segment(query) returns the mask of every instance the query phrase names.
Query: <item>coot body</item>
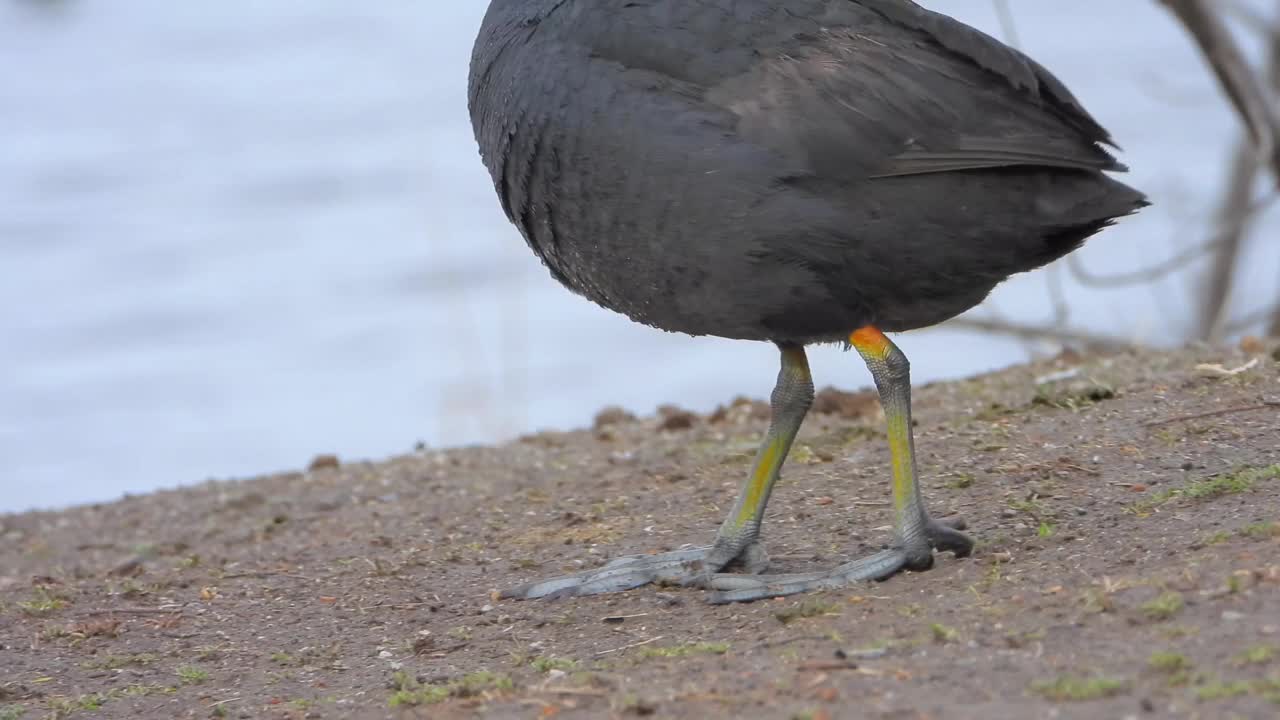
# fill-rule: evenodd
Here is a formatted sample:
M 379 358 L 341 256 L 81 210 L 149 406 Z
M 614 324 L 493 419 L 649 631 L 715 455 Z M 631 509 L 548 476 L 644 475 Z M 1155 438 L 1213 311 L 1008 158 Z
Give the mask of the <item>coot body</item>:
M 870 580 L 931 566 L 935 549 L 967 556 L 973 544 L 956 518 L 935 519 L 927 510 L 917 477 L 910 405 L 909 362 L 884 333 L 934 325 L 973 307 L 1006 277 L 1062 257 L 1112 221 L 1147 204 L 1142 195 L 1105 174 L 1123 169 L 1104 147 L 1111 139 L 1056 77 L 1023 54 L 965 25 L 905 0 L 492 0 L 473 52 L 468 97 L 475 134 L 503 209 L 556 279 L 572 290 L 637 321 L 670 331 L 774 342 L 781 360 L 768 433 L 712 545 L 619 558 L 601 568 L 510 588 L 503 595 L 523 599 L 620 591 L 653 582 L 708 585 L 714 602 L 747 601 Z M 863 357 L 875 381 L 886 418 L 894 513 L 893 538 L 884 550 L 824 572 L 768 576 L 761 531 L 766 504 L 814 393 L 804 345 L 844 339 Z M 735 566 L 746 575 L 718 572 Z
M 472 56 L 469 99 L 475 134 L 506 214 L 560 283 L 598 303 L 654 327 L 697 335 L 801 343 L 844 339 L 851 329 L 872 323 L 889 332 L 933 325 L 975 306 L 1006 276 L 1045 264 L 1069 252 L 1116 217 L 1144 205 L 1143 196 L 1102 173 L 1122 168 L 1103 148 L 1111 138 L 1059 81 L 1031 59 L 974 29 L 901 0 L 493 0 Z

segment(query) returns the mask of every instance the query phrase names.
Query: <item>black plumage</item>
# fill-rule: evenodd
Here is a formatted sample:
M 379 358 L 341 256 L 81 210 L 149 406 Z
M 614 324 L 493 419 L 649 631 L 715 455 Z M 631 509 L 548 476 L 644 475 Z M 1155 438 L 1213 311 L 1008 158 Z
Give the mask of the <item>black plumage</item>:
M 1108 153 L 1109 135 L 1058 80 L 1027 56 L 965 25 L 905 0 L 491 0 L 472 57 L 469 97 L 475 136 L 505 212 L 560 283 L 604 306 L 668 331 L 775 342 L 782 353 L 769 430 L 732 507 L 711 545 L 618 559 L 601 568 L 509 589 L 506 597 L 528 598 L 613 592 L 653 582 L 707 585 L 715 602 L 742 601 L 838 586 L 930 567 L 937 549 L 965 556 L 974 546 L 954 517 L 945 523 L 930 516 L 916 475 L 907 357 L 882 333 L 939 324 L 979 303 L 1002 279 L 1058 259 L 1117 218 L 1146 205 L 1143 195 L 1105 174 L 1125 169 Z M 761 529 L 771 490 L 814 397 L 805 344 L 847 340 L 868 363 L 885 411 L 893 480 L 894 531 L 886 549 L 824 572 L 769 576 Z M 748 575 L 718 573 L 736 565 Z
M 903 0 L 494 0 L 473 53 L 469 97 L 475 134 L 507 215 L 558 280 L 576 292 L 645 324 L 690 334 L 799 343 L 843 339 L 851 329 L 872 323 L 885 330 L 907 330 L 939 323 L 976 305 L 1004 278 L 1060 258 L 1114 219 L 1145 204 L 1143 196 L 1102 173 L 1122 168 L 1103 147 L 1111 138 L 1057 79 L 1029 58 L 972 28 Z

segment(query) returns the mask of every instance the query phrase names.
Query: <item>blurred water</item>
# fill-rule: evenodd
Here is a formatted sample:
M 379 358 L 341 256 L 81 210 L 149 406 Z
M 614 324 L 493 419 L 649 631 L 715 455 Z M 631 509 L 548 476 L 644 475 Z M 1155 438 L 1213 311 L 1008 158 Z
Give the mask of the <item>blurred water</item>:
M 418 439 L 434 446 L 489 441 L 532 429 L 581 426 L 605 403 L 646 411 L 664 401 L 705 410 L 739 393 L 766 396 L 775 374 L 776 352 L 768 346 L 669 335 L 638 327 L 555 286 L 502 216 L 475 152 L 465 108 L 466 63 L 484 3 L 293 1 L 174 3 L 166 0 L 11 2 L 0 13 L 0 510 L 87 502 L 220 476 L 243 476 L 304 465 L 315 452 L 374 458 L 408 450 Z M 1158 206 L 1094 240 L 1082 258 L 1095 271 L 1138 268 L 1201 239 L 1236 125 L 1183 34 L 1152 1 L 1015 2 L 1021 44 L 1062 77 L 1126 147 L 1132 182 L 1150 193 Z M 1158 342 L 1174 342 L 1189 325 L 1188 279 L 1182 275 L 1139 289 L 1104 293 L 1066 284 L 1077 324 Z M 1019 342 L 932 330 L 903 337 L 918 380 L 965 375 L 1023 360 L 1029 350 Z M 1015 279 L 997 292 L 992 304 L 1010 317 L 1036 322 L 1052 314 L 1043 274 Z M 818 382 L 857 387 L 869 381 L 857 359 L 828 347 L 813 353 Z M 1243 308 L 1274 298 L 1276 257 L 1256 256 L 1238 294 Z M 938 0 L 931 6 L 1000 35 L 991 0 Z

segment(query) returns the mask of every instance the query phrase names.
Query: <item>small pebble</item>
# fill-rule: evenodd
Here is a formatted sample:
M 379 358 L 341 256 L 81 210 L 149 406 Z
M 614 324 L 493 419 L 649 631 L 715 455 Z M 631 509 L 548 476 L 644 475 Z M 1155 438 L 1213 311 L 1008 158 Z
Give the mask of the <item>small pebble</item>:
M 1239 343 L 1239 347 L 1242 352 L 1252 355 L 1256 355 L 1264 353 L 1266 349 L 1264 342 L 1257 337 L 1252 335 L 1247 335 L 1242 337 Z
M 337 455 L 331 454 L 320 454 L 313 458 L 308 467 L 308 471 L 312 472 L 323 469 L 335 469 L 340 467 L 340 461 Z
M 663 405 L 658 408 L 658 413 L 660 417 L 659 429 L 667 431 L 684 430 L 692 427 L 698 418 L 696 414 L 672 405 Z
M 683 600 L 675 595 L 667 593 L 655 593 L 653 597 L 660 604 L 669 607 L 675 607 L 683 604 Z
M 611 425 L 616 425 L 634 422 L 636 418 L 633 414 L 620 407 L 614 406 L 609 406 L 598 412 L 594 419 L 593 427 L 598 430 Z

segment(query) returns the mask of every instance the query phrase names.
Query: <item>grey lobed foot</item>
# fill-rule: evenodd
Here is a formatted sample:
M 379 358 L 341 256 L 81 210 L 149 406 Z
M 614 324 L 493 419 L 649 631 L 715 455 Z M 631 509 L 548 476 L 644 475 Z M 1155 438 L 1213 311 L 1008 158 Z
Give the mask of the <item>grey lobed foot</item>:
M 722 551 L 718 553 L 714 546 L 688 548 L 651 555 L 635 555 L 616 558 L 600 568 L 532 583 L 502 591 L 499 597 L 513 599 L 559 598 L 591 595 L 624 591 L 652 583 L 675 585 L 706 585 L 713 573 L 734 564 L 740 564 L 746 573 L 761 573 L 768 566 L 768 558 L 762 545 L 757 542 L 749 545 L 735 556 Z
M 707 601 L 714 604 L 747 602 L 817 590 L 839 588 L 859 582 L 884 580 L 904 569 L 923 570 L 932 565 L 932 550 L 951 551 L 958 557 L 969 556 L 973 546 L 972 540 L 958 530 L 965 527 L 963 520 L 950 518 L 942 521 L 928 521 L 925 525 L 923 542 L 928 542 L 926 547 L 913 548 L 893 547 L 842 565 L 831 570 L 808 573 L 748 576 L 728 574 L 716 574 L 711 577 L 709 584 L 714 591 Z

